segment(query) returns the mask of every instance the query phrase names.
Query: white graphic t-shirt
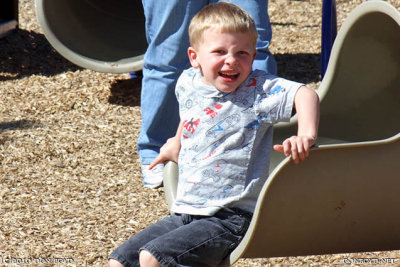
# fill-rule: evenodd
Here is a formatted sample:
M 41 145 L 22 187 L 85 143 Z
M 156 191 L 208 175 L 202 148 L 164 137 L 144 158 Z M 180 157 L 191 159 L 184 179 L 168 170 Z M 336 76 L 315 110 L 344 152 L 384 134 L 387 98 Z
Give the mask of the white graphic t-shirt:
M 179 157 L 179 177 L 176 200 L 172 208 L 172 212 L 199 215 L 212 215 L 224 207 L 239 208 L 253 213 L 257 197 L 268 175 L 269 159 L 272 144 L 272 125 L 280 121 L 288 121 L 292 114 L 295 93 L 302 84 L 283 79 L 258 70 L 252 72 L 244 83 L 235 91 L 231 93 L 222 93 L 214 87 L 204 84 L 201 79 L 201 72 L 197 69 L 191 68 L 184 71 L 177 82 L 176 93 L 179 104 L 180 117 L 184 127 L 181 139 L 181 149 Z

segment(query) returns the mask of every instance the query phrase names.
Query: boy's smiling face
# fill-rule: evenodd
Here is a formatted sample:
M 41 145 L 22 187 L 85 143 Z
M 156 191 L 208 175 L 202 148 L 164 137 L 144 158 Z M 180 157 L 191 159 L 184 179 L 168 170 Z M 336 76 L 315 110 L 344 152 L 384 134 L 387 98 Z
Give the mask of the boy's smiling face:
M 215 86 L 219 90 L 225 93 L 229 93 L 234 91 L 246 80 L 252 69 L 252 65 L 256 54 L 255 46 L 249 33 L 232 32 L 222 32 L 215 29 L 208 29 L 203 32 L 203 38 L 196 48 L 190 47 L 188 50 L 189 57 L 191 64 L 194 68 L 201 68 L 202 78 L 204 83 Z

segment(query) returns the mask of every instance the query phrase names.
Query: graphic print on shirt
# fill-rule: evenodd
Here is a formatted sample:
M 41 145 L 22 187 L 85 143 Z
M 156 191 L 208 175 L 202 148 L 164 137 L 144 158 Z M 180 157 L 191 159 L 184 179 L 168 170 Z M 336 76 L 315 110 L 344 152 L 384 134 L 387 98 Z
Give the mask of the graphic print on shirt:
M 239 114 L 234 114 L 225 118 L 221 121 L 220 121 L 206 132 L 206 136 L 214 139 L 224 134 L 224 132 L 228 130 L 240 121 L 240 117 L 241 118 Z
M 227 97 L 227 100 L 231 101 L 234 104 L 242 108 L 247 109 L 253 106 L 255 100 L 257 95 L 259 94 L 260 88 L 253 87 L 247 88 L 248 87 L 243 87 L 239 89 L 235 92 L 236 93 Z
M 205 199 L 203 204 L 208 202 L 235 196 L 235 192 L 245 184 L 247 172 L 248 155 L 250 155 L 252 141 L 255 137 L 254 132 L 256 127 L 242 128 L 240 130 L 231 132 L 227 135 L 216 141 L 196 155 L 192 157 L 191 164 L 185 164 L 191 169 L 196 168 L 200 174 L 195 176 L 188 176 L 185 181 L 186 186 L 189 187 L 191 192 L 196 194 L 200 199 Z M 210 191 L 203 188 L 213 188 L 212 197 L 209 197 Z M 227 163 L 225 159 L 229 160 L 229 169 Z M 246 155 L 243 159 L 240 154 Z
M 200 118 L 197 119 L 191 118 L 190 121 L 186 120 L 183 121 L 183 127 L 187 130 L 182 133 L 182 137 L 185 139 L 189 138 L 189 135 L 195 133 L 195 131 L 199 125 L 200 121 Z
M 221 179 L 221 175 L 226 166 L 226 161 L 222 160 L 219 160 L 214 166 L 210 166 L 210 169 L 206 169 L 202 171 L 201 175 L 204 180 L 205 182 L 206 180 L 207 179 L 212 179 L 214 183 L 215 182 L 217 183 Z
M 280 95 L 284 94 L 287 89 L 281 85 L 277 85 L 272 87 L 271 91 L 263 91 L 259 93 L 255 100 L 254 104 L 254 108 L 256 113 L 257 120 L 260 122 L 275 123 L 281 112 L 281 108 L 283 103 L 281 103 L 281 99 Z
M 222 108 L 222 105 L 218 103 L 210 107 L 206 107 L 203 111 L 207 113 L 206 114 L 211 118 L 214 118 L 218 113 L 217 109 L 218 110 Z
M 241 117 L 237 114 L 233 114 L 226 119 L 218 123 L 206 132 L 206 136 L 207 138 L 203 140 L 205 144 L 206 143 L 210 144 L 199 151 L 199 146 L 195 144 L 191 147 L 191 151 L 196 152 L 196 153 L 192 158 L 190 165 L 193 167 L 197 166 L 199 162 L 209 159 L 217 155 L 222 156 L 222 154 L 233 150 L 243 150 L 247 151 L 252 148 L 248 146 L 248 142 L 253 138 L 254 131 L 258 129 L 258 122 L 254 121 L 248 125 L 244 127 L 239 124 L 239 128 L 236 128 L 236 130 L 232 130 L 231 128 L 237 127 Z M 228 120 L 231 123 L 224 123 Z
M 188 163 L 192 168 L 196 168 L 198 165 L 198 163 L 207 159 L 210 158 L 217 153 L 220 148 L 220 145 L 226 140 L 223 138 L 220 139 L 215 141 L 209 145 L 205 147 L 204 146 L 200 146 L 196 144 L 193 145 L 190 150 L 195 153 L 196 153 L 192 158 L 192 160 Z M 199 151 L 199 147 L 204 149 Z
M 194 108 L 199 107 L 200 107 L 204 106 L 203 101 L 201 99 L 191 98 L 187 98 L 184 102 L 179 104 L 180 113 L 181 112 L 187 112 Z
M 251 122 L 244 127 L 245 128 L 250 130 L 253 129 L 255 130 L 259 128 L 259 124 L 258 120 L 255 120 Z
M 234 192 L 234 187 L 228 184 L 221 187 L 222 188 L 216 187 L 208 187 L 213 189 L 206 192 L 207 193 L 203 192 L 201 187 L 196 187 L 192 189 L 192 193 L 186 192 L 188 193 L 182 194 L 189 199 L 190 199 L 190 203 L 195 206 L 199 206 L 201 207 L 205 205 L 214 205 L 211 203 L 217 203 L 222 199 L 226 199 L 232 196 L 232 192 Z M 193 198 L 193 195 L 199 196 L 197 198 Z
M 194 187 L 192 193 L 196 194 L 197 196 L 201 196 L 201 198 L 196 198 L 198 199 L 193 200 L 193 203 L 197 205 L 203 205 L 207 203 L 220 200 L 221 198 L 224 199 L 229 198 L 232 194 L 232 192 L 234 188 L 232 185 L 227 184 L 220 188 L 217 187 L 215 188 L 209 186 L 209 188 L 214 188 L 210 190 L 206 192 L 202 192 L 202 187 Z
M 185 180 L 185 187 L 190 188 L 189 192 L 198 196 L 201 204 L 226 198 L 230 196 L 234 196 L 238 189 L 245 181 L 248 159 L 241 159 L 240 154 L 248 155 L 251 150 L 254 133 L 258 127 L 257 122 L 252 104 L 249 100 L 249 94 L 255 95 L 254 90 L 247 89 L 235 95 L 226 94 L 220 98 L 215 98 L 209 99 L 207 106 L 205 99 L 201 100 L 194 95 L 187 96 L 186 103 L 193 103 L 197 102 L 195 106 L 191 105 L 191 109 L 189 112 L 197 113 L 201 110 L 203 116 L 200 117 L 201 125 L 192 122 L 197 122 L 193 119 L 185 119 L 184 128 L 190 131 L 191 134 L 204 133 L 203 138 L 199 142 L 194 135 L 189 146 L 184 149 L 190 157 L 185 159 L 186 167 L 189 169 L 196 170 L 197 175 L 191 176 L 189 174 Z M 232 151 L 236 154 L 235 159 L 230 159 L 236 162 L 234 168 L 225 168 L 226 164 L 225 157 L 230 156 Z M 222 107 L 226 104 L 229 112 L 236 111 L 233 113 L 224 113 Z M 204 188 L 214 188 L 211 199 L 209 190 L 204 191 Z M 255 118 L 249 124 L 248 120 L 249 116 Z M 213 125 L 210 128 L 202 129 L 209 124 Z M 206 105 L 203 109 L 198 103 Z M 185 109 L 190 106 L 186 105 Z M 191 114 L 185 112 L 186 115 Z M 189 173 L 186 169 L 185 173 Z
M 238 179 L 238 177 L 232 177 L 228 178 L 231 174 L 230 170 L 226 170 L 227 162 L 222 159 L 208 169 L 203 170 L 201 173 L 201 177 L 195 180 L 188 179 L 185 184 L 191 188 L 190 191 L 191 192 L 188 196 L 195 194 L 198 197 L 192 200 L 197 205 L 203 205 L 209 202 L 217 201 L 222 198 L 229 198 L 232 194 L 232 190 L 235 185 L 230 184 L 229 181 Z M 203 188 L 208 188 L 208 190 L 204 191 Z
M 286 82 L 263 74 L 258 76 L 253 75 L 240 87 L 235 92 L 223 94 L 207 86 L 201 84 L 201 78 L 199 70 L 191 70 L 189 75 L 185 77 L 178 83 L 177 92 L 181 118 L 185 123 L 184 132 L 188 138 L 182 140 L 182 146 L 179 169 L 180 175 L 176 205 L 178 211 L 180 206 L 183 213 L 185 206 L 202 209 L 219 207 L 240 199 L 246 192 L 250 177 L 247 169 L 252 152 L 255 137 L 260 125 L 261 121 L 268 123 L 287 118 L 287 112 L 283 112 L 287 105 L 281 93 L 286 91 Z M 219 108 L 220 104 L 224 108 Z
M 282 86 L 278 85 L 274 87 L 268 94 L 269 96 L 277 94 L 283 92 L 285 92 L 285 90 Z
M 246 85 L 244 86 L 249 87 L 256 87 L 257 83 L 257 81 L 256 77 L 254 77 L 250 79 L 250 83 L 249 83 Z

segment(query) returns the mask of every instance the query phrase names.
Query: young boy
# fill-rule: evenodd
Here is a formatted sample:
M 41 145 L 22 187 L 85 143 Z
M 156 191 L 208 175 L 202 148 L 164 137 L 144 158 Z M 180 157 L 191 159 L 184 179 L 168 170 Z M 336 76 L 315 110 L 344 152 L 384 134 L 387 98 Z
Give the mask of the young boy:
M 257 33 L 253 20 L 244 10 L 232 4 L 223 2 L 205 7 L 193 19 L 189 28 L 190 46 L 188 53 L 192 67 L 182 73 L 176 87 L 176 93 L 179 104 L 181 120 L 176 136 L 170 139 L 162 148 L 159 157 L 152 163 L 151 167 L 168 160 L 179 162 L 179 180 L 176 200 L 172 208 L 174 214 L 152 225 L 135 235 L 115 250 L 110 256 L 110 266 L 155 266 L 216 266 L 238 245 L 249 225 L 258 195 L 268 176 L 269 157 L 272 144 L 272 125 L 277 122 L 289 120 L 295 107 L 298 117 L 298 134 L 285 140 L 282 145 L 275 145 L 274 149 L 283 152 L 297 163 L 306 158 L 317 137 L 319 114 L 319 102 L 317 94 L 303 85 L 274 76 L 258 70 L 252 72 L 252 63 L 256 54 L 255 48 Z

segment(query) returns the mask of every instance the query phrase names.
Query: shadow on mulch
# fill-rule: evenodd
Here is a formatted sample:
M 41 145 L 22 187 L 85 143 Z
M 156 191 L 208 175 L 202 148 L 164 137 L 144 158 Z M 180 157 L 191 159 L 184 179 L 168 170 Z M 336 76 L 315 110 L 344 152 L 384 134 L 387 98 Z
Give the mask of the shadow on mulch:
M 315 82 L 319 82 L 321 78 L 320 73 L 320 54 L 276 54 L 275 57 L 278 67 L 278 75 L 285 78 L 306 84 Z M 111 94 L 109 97 L 108 102 L 111 104 L 126 106 L 140 106 L 140 100 L 142 76 L 141 72 L 138 72 L 136 78 L 115 80 L 111 85 L 110 90 Z
M 5 37 L 0 39 L 0 72 L 10 74 L 6 76 L 0 75 L 0 81 L 17 79 L 32 75 L 37 75 L 52 76 L 67 71 L 74 71 L 82 69 L 64 58 L 51 46 L 43 34 L 17 29 L 12 33 Z M 320 80 L 320 54 L 274 54 L 278 64 L 278 75 L 290 79 L 305 83 L 316 82 Z M 135 96 L 139 93 L 136 88 L 140 87 L 141 77 L 140 81 L 132 80 L 119 80 L 113 85 L 116 95 L 111 99 L 110 103 L 121 103 L 123 105 L 139 105 L 136 100 L 132 100 L 119 99 L 119 96 L 123 96 L 130 95 Z M 136 90 L 131 92 L 130 86 Z
M 292 80 L 306 84 L 317 82 L 321 81 L 320 58 L 320 54 L 275 54 L 274 56 L 277 62 L 278 68 L 278 75 L 287 79 Z
M 1 122 L 0 123 L 0 131 L 9 130 L 14 130 L 21 129 L 21 130 L 25 129 L 29 129 L 39 125 L 37 122 L 28 120 L 17 120 L 19 121 Z
M 127 80 L 119 79 L 115 80 L 111 85 L 110 90 L 111 95 L 109 96 L 108 101 L 111 104 L 134 107 L 135 106 L 140 106 L 141 88 L 142 77 L 141 72 L 138 72 L 136 78 L 126 79 Z
M 0 81 L 19 79 L 25 77 L 32 75 L 37 75 L 52 76 L 67 71 L 74 71 L 82 69 L 64 58 L 57 52 L 51 46 L 43 34 L 17 29 L 12 33 L 5 37 L 0 39 L 0 72 L 6 73 L 10 76 L 4 76 L 0 74 Z
M 23 130 L 32 128 L 36 126 L 40 126 L 37 122 L 33 121 L 25 120 L 17 120 L 19 121 L 1 122 L 0 123 L 0 144 L 3 144 L 8 141 L 11 140 L 8 136 L 3 136 L 2 133 L 3 131 L 12 130 Z
M 0 40 L 0 72 L 7 73 L 7 77 L 0 74 L 0 81 L 19 79 L 25 77 L 33 75 L 38 75 L 51 76 L 68 71 L 75 71 L 81 68 L 68 61 L 51 47 L 44 35 L 19 29 L 17 30 Z M 301 82 L 306 84 L 320 81 L 320 54 L 274 54 L 278 65 L 278 75 L 285 78 Z M 140 106 L 141 82 L 142 78 L 139 72 L 139 77 L 125 80 L 117 80 L 112 83 L 110 88 L 111 94 L 109 98 L 109 103 L 124 106 Z

